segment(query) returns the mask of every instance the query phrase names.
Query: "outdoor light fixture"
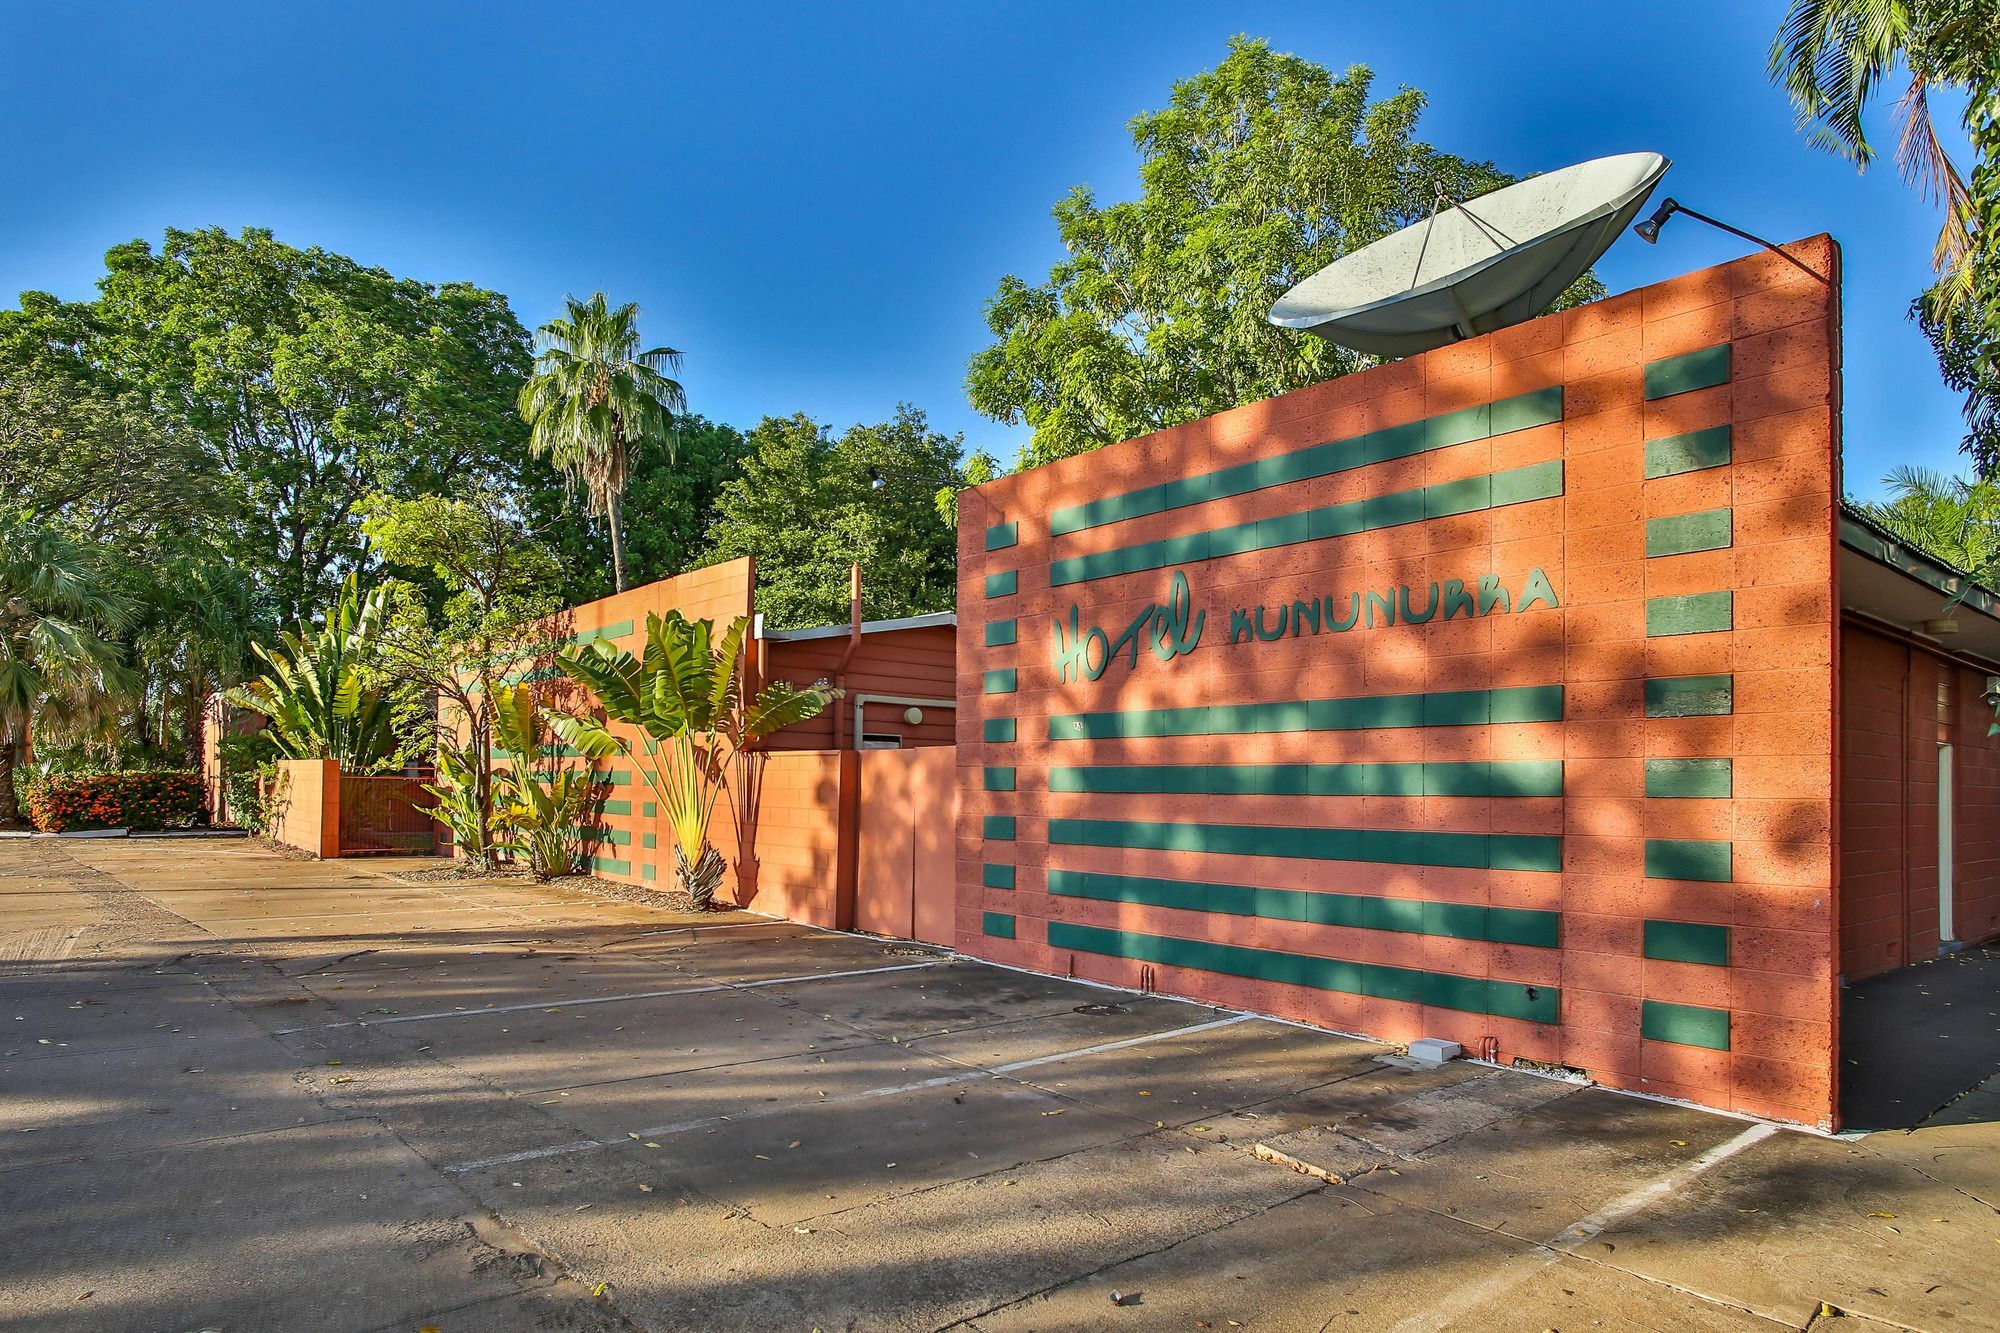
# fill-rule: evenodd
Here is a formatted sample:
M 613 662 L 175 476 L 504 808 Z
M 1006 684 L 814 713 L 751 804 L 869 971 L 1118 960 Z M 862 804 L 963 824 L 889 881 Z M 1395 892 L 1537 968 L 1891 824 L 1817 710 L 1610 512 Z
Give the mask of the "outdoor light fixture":
M 1662 228 L 1677 213 L 1686 215 L 1773 252 L 1823 283 L 1829 280 L 1796 257 L 1770 241 L 1678 203 L 1674 198 L 1668 197 L 1648 218 L 1634 226 L 1633 231 L 1647 244 L 1657 244 Z

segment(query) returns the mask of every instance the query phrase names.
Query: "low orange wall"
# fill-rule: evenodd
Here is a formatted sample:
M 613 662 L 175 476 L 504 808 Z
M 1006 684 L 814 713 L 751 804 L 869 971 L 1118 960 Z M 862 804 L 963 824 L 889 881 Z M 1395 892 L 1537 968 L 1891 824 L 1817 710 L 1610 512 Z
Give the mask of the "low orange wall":
M 856 751 L 772 751 L 748 758 L 739 766 L 730 803 L 731 821 L 720 808 L 712 837 L 731 865 L 731 876 L 723 891 L 739 906 L 762 913 L 831 928 L 851 927 L 852 865 L 841 844 L 843 804 L 851 807 L 856 781 L 853 771 Z
M 271 813 L 267 833 L 272 840 L 324 858 L 340 856 L 340 768 L 334 760 L 280 760 L 277 764 L 278 777 L 265 791 Z

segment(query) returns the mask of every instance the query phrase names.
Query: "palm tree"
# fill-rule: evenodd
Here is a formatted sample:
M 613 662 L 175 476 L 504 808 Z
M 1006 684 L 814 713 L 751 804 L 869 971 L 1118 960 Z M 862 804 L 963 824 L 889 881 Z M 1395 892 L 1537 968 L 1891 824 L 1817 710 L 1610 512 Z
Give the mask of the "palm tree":
M 621 506 L 634 451 L 655 444 L 674 454 L 673 418 L 686 407 L 683 388 L 662 371 L 679 367 L 680 352 L 666 346 L 641 351 L 637 323 L 640 308 L 632 302 L 612 309 L 601 291 L 585 302 L 566 297 L 566 315 L 540 327 L 543 350 L 519 397 L 520 412 L 532 429 L 530 447 L 537 457 L 546 456 L 564 472 L 572 487 L 584 490 L 590 511 L 604 518 L 609 529 L 615 586 L 621 592 L 627 585 Z
M 0 521 L 0 826 L 22 825 L 14 770 L 27 757 L 32 735 L 47 738 L 77 734 L 106 719 L 130 683 L 123 652 L 109 636 L 130 623 L 130 608 L 106 590 L 109 585 L 94 552 L 70 537 L 20 516 Z
M 1893 499 L 1861 505 L 1864 514 L 1912 546 L 1971 575 L 1974 580 L 1991 587 L 2000 573 L 2000 485 L 1984 480 L 1965 480 L 1920 467 L 1902 466 L 1883 479 Z
M 1910 79 L 1895 109 L 1898 132 L 1897 161 L 1905 179 L 1945 206 L 1945 220 L 1933 257 L 1943 280 L 1930 296 L 1940 319 L 1972 297 L 1974 238 L 1980 210 L 1966 181 L 1945 150 L 1929 111 L 1928 96 L 1933 89 L 1993 93 L 1996 44 L 2000 46 L 2000 21 L 1989 0 L 1793 0 L 1770 51 L 1770 74 L 1790 95 L 1812 142 L 1865 168 L 1876 157 L 1861 120 L 1865 109 L 1900 62 Z M 1972 129 L 1974 107 L 1968 107 L 1965 124 Z

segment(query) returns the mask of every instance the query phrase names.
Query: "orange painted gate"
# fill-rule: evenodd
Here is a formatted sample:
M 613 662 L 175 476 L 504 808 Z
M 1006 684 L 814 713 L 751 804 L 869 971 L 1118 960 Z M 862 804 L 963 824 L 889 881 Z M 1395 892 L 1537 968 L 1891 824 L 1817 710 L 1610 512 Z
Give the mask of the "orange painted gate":
M 946 945 L 953 943 L 955 878 L 956 750 L 952 745 L 860 752 L 856 860 L 855 924 L 858 929 L 882 935 Z

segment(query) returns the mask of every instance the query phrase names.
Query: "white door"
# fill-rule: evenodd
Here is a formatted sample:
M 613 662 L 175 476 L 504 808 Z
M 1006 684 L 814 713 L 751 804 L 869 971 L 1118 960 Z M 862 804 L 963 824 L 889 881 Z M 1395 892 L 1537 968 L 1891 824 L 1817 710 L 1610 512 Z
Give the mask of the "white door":
M 1938 748 L 1938 894 L 1940 950 L 1947 949 L 1956 944 L 1953 902 L 1953 805 L 1953 783 L 1952 744 L 1940 744 Z

